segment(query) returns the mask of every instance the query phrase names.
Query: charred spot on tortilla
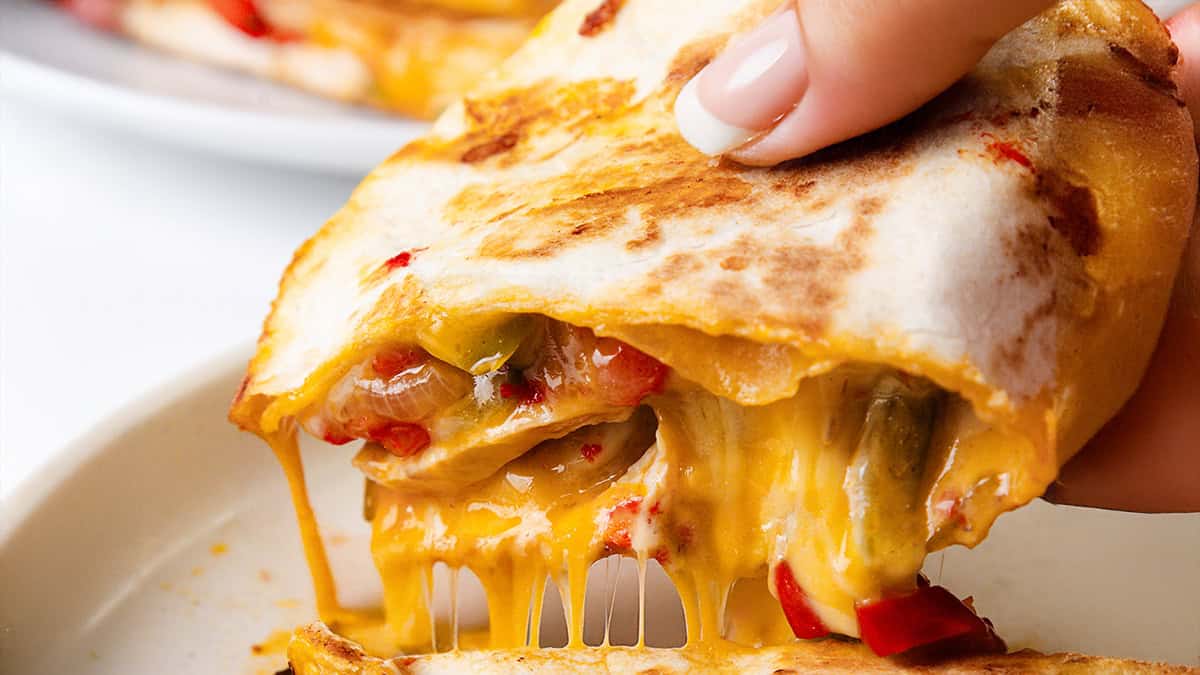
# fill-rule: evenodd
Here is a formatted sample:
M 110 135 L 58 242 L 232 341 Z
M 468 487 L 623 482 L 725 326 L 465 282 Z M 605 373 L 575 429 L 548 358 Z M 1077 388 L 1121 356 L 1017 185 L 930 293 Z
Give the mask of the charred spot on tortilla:
M 633 251 L 637 251 L 651 247 L 658 243 L 662 237 L 662 230 L 658 223 L 654 221 L 648 221 L 643 223 L 644 228 L 641 234 L 626 241 L 625 246 L 626 250 Z
M 700 256 L 689 253 L 674 253 L 667 256 L 659 266 L 649 274 L 650 278 L 662 282 L 668 282 L 685 277 L 690 274 L 700 271 L 704 268 L 704 264 Z
M 1011 344 L 1004 344 L 997 348 L 992 358 L 996 362 L 1013 371 L 1020 372 L 1027 367 L 1026 350 L 1027 343 L 1036 335 L 1035 330 L 1038 324 L 1053 317 L 1058 307 L 1057 293 L 1052 291 L 1051 296 L 1023 317 L 1021 330 L 1017 333 Z
M 483 142 L 467 150 L 461 157 L 461 161 L 465 163 L 474 163 L 482 161 L 495 155 L 512 149 L 518 143 L 519 135 L 513 132 L 508 132 L 493 140 Z
M 1053 212 L 1048 216 L 1051 227 L 1067 240 L 1076 254 L 1082 257 L 1092 256 L 1099 252 L 1102 242 L 1102 237 L 1095 195 L 1089 187 L 1076 184 L 1059 172 L 1050 171 L 1038 175 L 1037 192 L 1050 202 Z
M 684 46 L 670 64 L 668 74 L 664 82 L 663 93 L 666 97 L 676 96 L 686 83 L 703 69 L 719 52 L 727 41 L 725 37 L 714 36 L 709 38 L 702 39 Z
M 1044 222 L 1036 222 L 1019 226 L 1006 236 L 1003 243 L 1004 253 L 1014 266 L 1014 278 L 1023 279 L 1028 277 L 1047 278 L 1053 274 L 1056 252 L 1052 250 L 1054 229 Z
M 314 631 L 305 637 L 312 642 L 314 646 L 334 659 L 344 662 L 349 665 L 359 667 L 366 664 L 371 660 L 362 647 L 354 642 L 342 639 L 328 629 Z M 295 672 L 297 664 L 293 660 L 289 665 L 288 672 Z
M 810 200 L 804 206 L 811 211 L 818 211 L 848 193 L 866 190 L 873 186 L 900 179 L 910 175 L 915 169 L 913 159 L 918 148 L 915 140 L 920 133 L 936 129 L 946 124 L 919 111 L 913 115 L 874 131 L 818 151 L 806 157 L 783 162 L 764 171 L 771 189 Z
M 579 34 L 586 37 L 593 37 L 608 27 L 624 4 L 624 0 L 602 0 L 601 4 L 586 15 L 578 30 Z
M 1132 120 L 1153 120 L 1158 118 L 1164 105 L 1178 107 L 1183 103 L 1174 89 L 1168 90 L 1145 78 L 1145 73 L 1123 68 L 1115 74 L 1106 62 L 1117 61 L 1125 64 L 1131 60 L 1123 60 L 1114 55 L 1080 55 L 1063 58 L 1057 65 L 1058 92 L 1057 113 L 1069 116 L 1086 116 L 1096 114 Z M 1154 92 L 1155 96 L 1146 96 L 1147 91 Z
M 625 241 L 637 242 L 629 249 L 634 250 L 652 245 L 661 237 L 663 221 L 683 219 L 694 213 L 721 206 L 741 203 L 751 195 L 752 185 L 732 173 L 716 171 L 706 172 L 700 162 L 683 165 L 664 176 L 640 170 L 638 158 L 626 156 L 625 160 L 595 172 L 558 176 L 536 183 L 523 183 L 508 192 L 503 184 L 488 188 L 468 186 L 446 206 L 447 217 L 461 226 L 504 224 L 481 241 L 477 255 L 484 258 L 503 259 L 546 258 L 558 255 L 569 249 L 626 232 Z M 524 204 L 512 211 L 505 210 L 512 200 Z M 596 191 L 594 186 L 608 186 Z
M 882 197 L 867 197 L 857 204 L 852 222 L 827 245 L 787 240 L 766 241 L 745 232 L 726 245 L 704 247 L 692 253 L 676 253 L 669 256 L 649 275 L 651 284 L 672 283 L 707 291 L 715 306 L 725 311 L 759 309 L 772 313 L 775 319 L 796 327 L 809 335 L 819 335 L 825 330 L 833 310 L 845 297 L 845 281 L 865 264 L 867 247 L 874 231 L 871 221 L 883 208 L 886 202 Z M 787 297 L 791 301 L 785 306 L 771 304 L 768 310 L 765 297 Z M 735 280 L 742 274 L 749 274 L 758 283 Z
M 394 160 L 411 157 L 475 164 L 494 157 L 500 166 L 511 166 L 527 158 L 524 140 L 552 128 L 576 128 L 620 109 L 632 99 L 635 92 L 631 82 L 608 77 L 572 83 L 569 87 L 560 87 L 551 82 L 545 82 L 521 89 L 463 98 L 462 102 L 467 128 L 459 135 L 451 138 L 425 137 L 408 144 L 394 156 Z
M 1171 68 L 1178 63 L 1178 47 L 1172 43 L 1169 53 L 1169 62 L 1165 64 L 1150 63 L 1139 58 L 1127 48 L 1119 44 L 1109 43 L 1109 50 L 1128 70 L 1152 88 L 1160 91 L 1173 99 L 1180 105 L 1186 104 L 1179 95 L 1178 86 L 1172 77 Z
M 728 271 L 741 271 L 747 268 L 750 264 L 748 259 L 744 256 L 735 254 L 722 259 L 720 263 L 721 268 Z
M 789 187 L 793 195 L 799 198 L 804 198 L 818 182 L 812 179 L 791 182 L 787 181 L 781 181 L 781 185 Z
M 790 250 L 781 248 L 768 253 L 767 273 L 763 280 L 768 287 L 793 296 L 795 303 L 783 311 L 779 318 L 800 328 L 805 334 L 815 336 L 825 333 L 834 309 L 845 301 L 845 284 L 854 273 L 863 268 L 866 261 L 865 249 L 875 231 L 869 219 L 880 206 L 881 200 L 871 198 L 860 205 L 851 225 L 836 236 L 833 246 L 827 249 L 813 246 L 793 246 Z

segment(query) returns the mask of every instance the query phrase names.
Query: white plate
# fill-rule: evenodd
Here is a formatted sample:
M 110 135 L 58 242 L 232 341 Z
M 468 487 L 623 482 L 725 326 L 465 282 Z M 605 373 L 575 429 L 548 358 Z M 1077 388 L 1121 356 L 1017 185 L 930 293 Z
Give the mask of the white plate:
M 189 148 L 239 158 L 310 169 L 362 175 L 426 128 L 426 123 L 381 115 L 369 110 L 328 101 L 266 81 L 179 59 L 85 27 L 47 0 L 1 0 L 0 5 L 0 83 L 6 96 L 19 96 L 65 114 Z
M 52 465 L 14 492 L 0 524 L 0 672 L 26 675 L 77 673 L 161 674 L 270 673 L 284 663 L 279 652 L 253 656 L 250 646 L 313 617 L 301 552 L 282 477 L 268 450 L 257 439 L 235 430 L 224 418 L 248 355 L 241 351 L 202 367 L 128 407 L 60 453 Z M 954 550 L 932 557 L 926 572 L 960 594 L 971 594 L 1013 645 L 1200 664 L 1200 515 L 1143 516 L 1036 505 L 1002 518 L 990 539 L 977 551 Z M 349 465 L 350 449 L 313 444 L 305 448 L 310 484 L 346 602 L 363 605 L 377 599 L 378 585 L 367 553 L 366 528 L 358 515 L 362 479 Z M 661 602 L 649 612 L 655 634 L 671 634 L 678 609 Z M 480 596 L 468 593 L 466 615 L 481 617 Z M 615 622 L 631 630 L 636 624 L 627 619 Z

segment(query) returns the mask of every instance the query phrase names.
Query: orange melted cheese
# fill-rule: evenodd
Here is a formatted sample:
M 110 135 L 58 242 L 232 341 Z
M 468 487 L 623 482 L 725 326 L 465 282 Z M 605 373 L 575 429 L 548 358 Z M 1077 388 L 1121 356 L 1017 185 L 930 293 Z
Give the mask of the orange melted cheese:
M 744 406 L 708 392 L 676 375 L 665 392 L 649 397 L 631 424 L 644 424 L 652 409 L 657 428 L 647 447 L 628 447 L 605 468 L 586 467 L 582 478 L 565 467 L 581 441 L 574 435 L 538 446 L 485 479 L 449 492 L 421 493 L 369 484 L 367 497 L 372 525 L 372 551 L 385 591 L 382 623 L 341 610 L 305 492 L 292 430 L 271 439 L 290 481 L 322 620 L 379 656 L 459 647 L 438 631 L 430 607 L 434 563 L 469 569 L 481 580 L 488 600 L 490 631 L 481 646 L 504 648 L 536 645 L 546 578 L 558 585 L 566 613 L 570 647 L 582 646 L 586 575 L 591 563 L 614 552 L 636 557 L 642 572 L 650 557 L 659 560 L 679 591 L 685 612 L 689 648 L 714 649 L 723 644 L 766 645 L 792 640 L 777 604 L 764 608 L 769 568 L 786 560 L 819 617 L 833 632 L 856 636 L 855 603 L 876 598 L 914 580 L 926 552 L 953 543 L 976 544 L 998 514 L 1030 498 L 1031 480 L 1020 468 L 1033 460 L 1032 445 L 979 423 L 965 402 L 951 396 L 944 401 L 920 477 L 916 554 L 899 550 L 865 556 L 851 530 L 851 501 L 846 488 L 860 420 L 845 420 L 847 395 L 871 368 L 846 366 L 802 381 L 795 395 L 766 405 Z

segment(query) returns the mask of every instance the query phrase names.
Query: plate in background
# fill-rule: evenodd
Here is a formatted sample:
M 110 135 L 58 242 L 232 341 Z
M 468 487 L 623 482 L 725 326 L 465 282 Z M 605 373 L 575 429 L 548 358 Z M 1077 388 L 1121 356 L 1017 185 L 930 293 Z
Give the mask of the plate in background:
M 283 665 L 281 632 L 314 618 L 308 582 L 283 477 L 266 447 L 258 439 L 234 429 L 225 419 L 228 403 L 240 380 L 248 354 L 241 350 L 197 369 L 127 407 L 57 455 L 54 462 L 18 488 L 4 508 L 0 532 L 0 672 L 28 675 L 75 673 L 158 675 L 168 663 L 171 673 L 272 673 Z M 971 594 L 1013 647 L 1064 650 L 1200 665 L 1200 515 L 1144 516 L 1037 504 L 1001 518 L 989 539 L 974 552 L 958 548 L 931 557 L 926 572 L 961 595 Z M 348 463 L 353 450 L 312 443 L 304 446 L 309 482 L 345 602 L 355 606 L 378 601 L 379 586 L 367 550 L 368 529 L 360 517 L 362 478 Z M 651 602 L 650 633 L 672 637 L 679 616 L 668 599 Z M 631 635 L 636 626 L 632 601 L 618 601 L 619 624 Z M 467 617 L 484 617 L 478 591 L 465 593 Z M 266 645 L 263 654 L 252 654 L 254 644 Z
M 268 81 L 185 60 L 86 27 L 48 0 L 1 0 L 0 5 L 0 84 L 6 96 L 15 96 L 72 116 L 200 151 L 306 169 L 362 175 L 426 128 L 427 123 L 388 116 L 366 109 L 329 101 Z

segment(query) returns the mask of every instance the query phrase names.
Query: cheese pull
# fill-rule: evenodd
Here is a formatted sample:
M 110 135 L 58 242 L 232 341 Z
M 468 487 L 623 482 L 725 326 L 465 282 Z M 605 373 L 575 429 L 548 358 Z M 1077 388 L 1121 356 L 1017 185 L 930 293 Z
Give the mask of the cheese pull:
M 762 405 L 747 405 L 713 393 L 628 343 L 545 317 L 512 317 L 492 324 L 493 336 L 471 322 L 457 338 L 447 333 L 442 346 L 393 342 L 372 350 L 334 383 L 300 423 L 328 441 L 368 440 L 354 461 L 368 478 L 363 514 L 373 523 L 373 552 L 384 582 L 390 651 L 433 648 L 422 612 L 414 608 L 420 591 L 419 572 L 439 562 L 475 571 L 493 604 L 493 647 L 524 644 L 524 633 L 509 626 L 539 582 L 533 577 L 513 586 L 510 570 L 536 571 L 563 584 L 572 615 L 572 644 L 578 641 L 587 566 L 611 553 L 656 559 L 679 584 L 692 641 L 707 642 L 739 631 L 726 620 L 722 599 L 739 579 L 761 579 L 767 569 L 787 621 L 799 638 L 862 634 L 860 611 L 889 648 L 912 640 L 895 638 L 912 613 L 891 611 L 922 600 L 915 583 L 929 544 L 929 495 L 966 495 L 965 488 L 1002 471 L 1006 455 L 975 447 L 981 426 L 968 405 L 927 379 L 878 364 L 854 363 L 798 381 L 793 395 Z M 476 375 L 467 370 L 482 355 L 503 353 L 504 365 Z M 932 643 L 966 623 L 953 621 L 917 636 Z M 965 527 L 994 515 L 995 504 L 975 504 Z M 423 444 L 401 444 L 400 430 L 422 430 Z

